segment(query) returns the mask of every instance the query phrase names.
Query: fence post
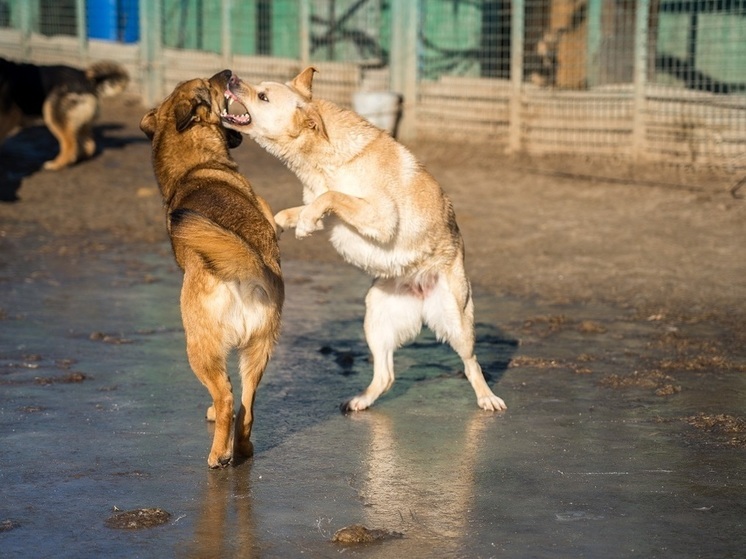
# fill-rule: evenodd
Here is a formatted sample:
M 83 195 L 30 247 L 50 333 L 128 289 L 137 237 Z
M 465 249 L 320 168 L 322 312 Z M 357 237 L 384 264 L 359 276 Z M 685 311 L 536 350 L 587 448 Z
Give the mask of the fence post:
M 418 71 L 418 38 L 420 29 L 421 1 L 412 0 L 404 2 L 395 1 L 391 3 L 392 37 L 391 35 L 390 75 L 391 89 L 402 95 L 403 99 L 401 119 L 398 128 L 398 137 L 403 140 L 414 140 L 416 136 L 416 118 Z
M 79 55 L 81 60 L 87 65 L 89 62 L 89 57 L 87 35 L 87 23 L 86 0 L 76 0 L 76 32 L 78 41 Z
M 523 70 L 525 26 L 525 0 L 512 0 L 511 13 L 511 53 L 510 70 L 511 92 L 509 107 L 508 145 L 506 150 L 508 154 L 520 151 L 522 142 L 522 126 L 521 117 L 523 82 L 524 75 Z
M 19 25 L 21 33 L 21 55 L 24 60 L 28 59 L 30 56 L 30 37 L 32 30 L 31 2 L 20 2 L 18 7 L 19 11 Z
M 299 56 L 302 68 L 307 68 L 310 64 L 310 42 L 311 44 L 310 21 L 311 15 L 310 0 L 300 0 L 299 13 L 300 23 L 299 27 L 300 43 L 300 49 Z
M 231 21 L 231 17 L 233 5 L 232 0 L 221 0 L 221 52 L 223 67 L 226 68 L 230 68 L 233 66 L 232 61 L 233 53 Z
M 140 41 L 140 68 L 142 80 L 143 100 L 146 105 L 151 106 L 157 103 L 163 96 L 162 88 L 163 80 L 162 45 L 162 0 L 140 0 L 139 7 L 141 36 Z
M 636 5 L 635 39 L 634 54 L 634 94 L 632 143 L 631 148 L 632 156 L 636 159 L 640 159 L 645 155 L 646 135 L 646 92 L 648 68 L 648 41 L 650 0 L 637 0 Z
M 587 6 L 587 43 L 586 74 L 588 87 L 593 87 L 599 85 L 601 58 L 602 38 L 602 9 L 603 0 L 589 0 Z

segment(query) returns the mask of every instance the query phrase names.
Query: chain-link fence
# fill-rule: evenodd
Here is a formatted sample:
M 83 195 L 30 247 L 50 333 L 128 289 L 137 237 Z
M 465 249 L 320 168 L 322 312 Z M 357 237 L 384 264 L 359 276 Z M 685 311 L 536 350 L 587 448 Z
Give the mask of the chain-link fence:
M 82 65 L 95 58 L 114 58 L 124 63 L 133 75 L 132 89 L 151 104 L 164 96 L 178 81 L 229 67 L 251 80 L 288 80 L 306 64 L 317 65 L 316 94 L 350 107 L 355 91 L 394 90 L 404 96 L 400 135 L 409 139 L 432 137 L 488 143 L 498 150 L 534 153 L 606 154 L 638 160 L 660 160 L 735 169 L 746 167 L 746 0 L 150 0 L 0 0 L 0 55 L 40 63 L 61 62 Z

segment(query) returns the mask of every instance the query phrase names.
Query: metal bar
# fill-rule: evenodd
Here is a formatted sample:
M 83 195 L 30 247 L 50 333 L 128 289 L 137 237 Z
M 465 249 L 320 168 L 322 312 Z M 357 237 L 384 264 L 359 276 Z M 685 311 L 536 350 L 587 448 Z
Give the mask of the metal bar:
M 28 59 L 31 53 L 30 44 L 30 38 L 32 30 L 31 19 L 32 21 L 31 12 L 31 2 L 19 2 L 18 10 L 19 8 L 19 23 L 21 34 L 21 54 L 23 59 Z
M 311 15 L 310 0 L 300 0 L 299 13 L 300 23 L 299 27 L 300 43 L 300 50 L 299 57 L 303 68 L 307 67 L 310 63 L 310 19 Z
M 634 99 L 632 141 L 631 149 L 633 157 L 637 159 L 643 158 L 646 150 L 646 134 L 645 117 L 646 93 L 648 66 L 648 41 L 650 0 L 637 0 L 636 7 L 634 60 L 633 72 L 634 76 Z
M 86 21 L 87 23 L 86 0 L 76 0 L 76 33 L 78 41 L 79 55 L 84 64 L 88 64 L 89 60 L 89 56 L 87 30 Z
M 224 68 L 232 68 L 232 56 L 233 58 L 232 47 L 231 18 L 233 7 L 233 0 L 221 0 L 221 50 L 222 60 Z
M 589 0 L 588 5 L 587 28 L 588 32 L 587 41 L 587 52 L 586 69 L 587 83 L 590 88 L 599 85 L 599 81 L 602 39 L 602 8 L 603 0 Z
M 413 140 L 416 136 L 416 115 L 418 71 L 418 41 L 420 25 L 421 1 L 408 1 L 406 2 L 391 2 L 392 35 L 391 40 L 391 52 L 398 54 L 391 57 L 390 66 L 390 73 L 391 89 L 402 96 L 402 113 L 398 128 L 398 138 L 405 140 Z
M 524 59 L 525 13 L 525 0 L 513 0 L 511 8 L 511 63 L 510 70 L 511 92 L 509 104 L 509 132 L 507 153 L 517 153 L 522 148 L 522 123 L 521 116 L 524 70 Z
M 141 36 L 140 45 L 140 67 L 142 79 L 143 100 L 146 105 L 155 105 L 163 96 L 162 38 L 163 34 L 162 23 L 162 0 L 140 0 L 139 7 Z

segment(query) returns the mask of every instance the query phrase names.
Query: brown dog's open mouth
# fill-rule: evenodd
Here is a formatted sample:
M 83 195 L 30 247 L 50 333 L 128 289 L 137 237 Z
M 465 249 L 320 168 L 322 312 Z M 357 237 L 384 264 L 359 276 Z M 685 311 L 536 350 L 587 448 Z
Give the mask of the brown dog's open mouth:
M 247 109 L 229 89 L 226 89 L 224 95 L 226 103 L 221 113 L 222 120 L 227 123 L 241 126 L 250 124 L 252 119 Z

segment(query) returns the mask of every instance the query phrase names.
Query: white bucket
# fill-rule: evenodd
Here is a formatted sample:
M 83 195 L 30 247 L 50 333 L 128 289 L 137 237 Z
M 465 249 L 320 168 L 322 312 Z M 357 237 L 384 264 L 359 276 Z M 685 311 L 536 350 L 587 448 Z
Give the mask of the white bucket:
M 401 102 L 400 97 L 397 93 L 385 91 L 363 91 L 359 92 L 354 92 L 352 100 L 353 110 L 370 122 L 374 125 L 386 131 L 393 136 L 395 132 L 398 120 Z

